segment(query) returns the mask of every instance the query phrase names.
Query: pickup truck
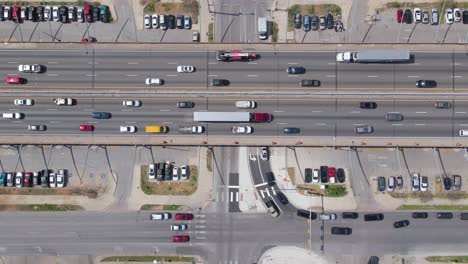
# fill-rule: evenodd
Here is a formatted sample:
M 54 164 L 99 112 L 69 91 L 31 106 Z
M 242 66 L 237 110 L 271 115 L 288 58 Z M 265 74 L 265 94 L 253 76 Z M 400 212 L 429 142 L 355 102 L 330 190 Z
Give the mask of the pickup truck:
M 183 127 L 179 128 L 179 132 L 185 134 L 200 134 L 204 132 L 204 127 L 202 126 L 192 126 L 190 127 Z
M 55 98 L 54 100 L 53 98 L 53 102 L 57 105 L 73 105 L 73 99 L 71 98 Z
M 275 205 L 271 199 L 270 201 L 266 202 L 266 205 L 268 210 L 272 216 L 273 217 L 278 217 L 279 215 L 278 210 L 277 210 Z

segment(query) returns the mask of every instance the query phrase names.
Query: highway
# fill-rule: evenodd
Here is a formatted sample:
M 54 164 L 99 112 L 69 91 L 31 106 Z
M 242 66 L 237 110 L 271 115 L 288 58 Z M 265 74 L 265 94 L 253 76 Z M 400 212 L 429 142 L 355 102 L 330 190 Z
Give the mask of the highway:
M 251 135 L 234 135 L 230 132 L 231 127 L 240 124 L 220 123 L 201 123 L 193 122 L 193 111 L 248 111 L 236 109 L 234 103 L 237 99 L 211 98 L 146 98 L 142 97 L 112 98 L 98 98 L 94 99 L 75 97 L 77 104 L 73 106 L 58 106 L 52 103 L 53 97 L 42 96 L 35 99 L 35 106 L 17 106 L 13 104 L 14 97 L 0 97 L 0 112 L 20 112 L 25 114 L 25 118 L 20 120 L 0 119 L 0 135 L 91 135 L 121 134 L 118 127 L 126 125 L 135 125 L 138 130 L 136 134 L 122 134 L 122 136 L 155 136 L 144 133 L 144 125 L 168 125 L 170 136 L 182 136 L 178 131 L 179 127 L 201 124 L 206 127 L 207 133 L 200 135 L 191 135 L 195 137 L 218 136 L 252 137 L 269 136 L 325 136 L 388 137 L 447 137 L 458 136 L 459 129 L 468 129 L 468 102 L 464 100 L 451 101 L 454 106 L 450 109 L 437 109 L 433 106 L 436 100 L 373 100 L 379 105 L 375 110 L 359 109 L 360 100 L 352 99 L 333 100 L 325 99 L 257 99 L 258 107 L 251 111 L 272 113 L 273 117 L 272 123 L 252 123 L 239 125 L 251 125 L 255 131 Z M 372 124 L 375 133 L 362 135 L 355 134 L 354 127 Z M 389 122 L 385 120 L 386 113 L 398 112 L 404 115 L 403 122 Z M 112 119 L 103 120 L 90 118 L 93 111 L 103 111 L 112 113 Z M 142 107 L 123 107 L 122 100 L 142 99 Z M 176 107 L 177 101 L 193 101 L 196 106 L 191 109 L 181 109 Z M 300 127 L 301 133 L 296 135 L 284 134 L 283 127 Z M 95 132 L 79 132 L 79 124 L 92 124 L 95 128 Z M 42 124 L 47 126 L 47 131 L 28 131 L 26 126 Z M 238 100 L 252 99 L 254 98 L 238 98 Z
M 250 62 L 217 62 L 214 51 L 198 50 L 124 50 L 66 49 L 64 50 L 0 50 L 0 62 L 3 67 L 3 76 L 21 76 L 28 79 L 28 83 L 14 88 L 79 89 L 84 92 L 88 89 L 135 90 L 155 91 L 168 89 L 225 90 L 300 90 L 333 91 L 337 90 L 396 91 L 410 90 L 424 93 L 424 89 L 416 89 L 415 82 L 420 79 L 432 79 L 438 81 L 438 88 L 429 91 L 463 91 L 468 87 L 468 78 L 466 74 L 468 67 L 468 58 L 464 52 L 411 52 L 414 56 L 414 63 L 402 64 L 337 64 L 335 60 L 336 52 L 322 51 L 254 51 L 260 56 L 257 60 Z M 17 65 L 37 63 L 47 66 L 47 72 L 40 74 L 18 74 Z M 144 80 L 149 77 L 165 79 L 166 84 L 160 87 L 145 87 Z M 301 79 L 313 79 L 320 80 L 322 84 L 320 88 L 298 87 Z M 285 70 L 289 66 L 303 66 L 308 71 L 302 75 L 288 75 Z M 210 81 L 215 78 L 231 80 L 231 85 L 227 87 L 210 87 Z M 177 73 L 176 69 L 177 65 L 193 65 L 197 70 L 193 73 Z M 2 88 L 8 87 L 5 83 Z
M 201 254 L 210 264 L 233 260 L 239 263 L 254 263 L 264 250 L 272 246 L 285 245 L 308 248 L 309 230 L 311 234 L 311 250 L 320 254 L 321 240 L 321 222 L 314 220 L 309 224 L 305 219 L 297 217 L 293 214 L 284 215 L 278 218 L 273 218 L 267 214 L 206 213 L 202 212 L 195 215 L 195 219 L 188 222 L 189 230 L 183 233 L 191 236 L 191 243 L 171 243 L 171 236 L 177 233 L 168 229 L 173 220 L 158 222 L 149 220 L 149 212 L 127 212 L 123 213 L 109 212 L 78 212 L 56 213 L 17 212 L 0 214 L 3 229 L 0 239 L 0 249 L 3 255 L 77 255 L 86 254 L 105 255 L 144 254 L 153 255 L 155 251 L 161 254 Z M 430 213 L 429 219 L 414 220 L 410 218 L 410 212 L 385 213 L 384 222 L 364 222 L 361 214 L 358 220 L 339 220 L 324 223 L 324 255 L 374 255 L 395 254 L 416 255 L 430 252 L 435 255 L 442 252 L 449 255 L 465 250 L 468 245 L 468 239 L 462 230 L 466 229 L 467 224 L 455 216 L 452 220 L 435 220 L 435 213 Z M 330 230 L 334 226 L 350 227 L 354 230 L 351 236 L 341 236 L 331 235 Z M 394 229 L 392 225 L 395 220 L 410 219 L 410 226 L 402 229 Z M 227 249 L 232 259 L 219 258 L 227 253 L 215 250 L 216 246 Z

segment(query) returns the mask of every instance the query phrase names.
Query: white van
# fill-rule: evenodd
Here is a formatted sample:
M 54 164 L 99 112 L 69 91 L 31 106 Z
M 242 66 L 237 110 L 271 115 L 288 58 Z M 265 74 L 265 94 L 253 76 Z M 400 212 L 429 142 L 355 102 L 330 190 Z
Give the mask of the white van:
M 468 136 L 468 130 L 459 130 L 459 136 L 464 137 L 464 136 Z
M 166 22 L 165 19 L 165 15 L 161 14 L 160 16 L 159 14 L 159 25 L 162 30 L 166 30 L 167 28 Z
M 3 118 L 6 119 L 21 119 L 23 116 L 23 114 L 21 113 L 3 113 Z
M 256 107 L 256 102 L 254 101 L 236 101 L 236 103 L 235 104 L 237 108 L 252 108 L 252 109 Z

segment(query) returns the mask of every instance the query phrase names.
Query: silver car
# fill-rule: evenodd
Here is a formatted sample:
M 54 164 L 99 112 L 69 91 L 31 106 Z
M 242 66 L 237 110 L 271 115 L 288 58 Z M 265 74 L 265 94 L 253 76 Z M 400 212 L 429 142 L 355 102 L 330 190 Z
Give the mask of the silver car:
M 320 16 L 319 21 L 320 21 L 319 25 L 320 23 L 320 30 L 325 30 L 326 28 L 326 20 L 325 16 Z
M 402 121 L 403 119 L 403 115 L 399 113 L 388 113 L 386 116 L 386 120 L 389 121 Z

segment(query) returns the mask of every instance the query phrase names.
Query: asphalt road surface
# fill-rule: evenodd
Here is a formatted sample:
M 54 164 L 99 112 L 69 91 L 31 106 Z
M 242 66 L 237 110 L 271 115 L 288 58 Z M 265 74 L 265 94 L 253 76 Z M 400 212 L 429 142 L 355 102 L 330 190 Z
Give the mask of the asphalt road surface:
M 155 91 L 162 89 L 231 90 L 250 90 L 254 89 L 273 90 L 299 90 L 328 91 L 333 90 L 398 91 L 409 90 L 423 93 L 427 91 L 458 91 L 466 89 L 468 82 L 467 70 L 468 60 L 466 53 L 438 52 L 412 52 L 415 58 L 413 63 L 403 64 L 337 64 L 335 60 L 336 53 L 325 51 L 254 51 L 260 56 L 257 60 L 250 62 L 217 62 L 214 51 L 197 50 L 191 51 L 150 50 L 144 51 L 81 49 L 83 50 L 0 50 L 0 63 L 3 67 L 2 76 L 22 76 L 28 80 L 28 84 L 13 86 L 17 88 L 38 88 L 79 89 L 83 92 L 98 89 L 117 91 L 125 89 Z M 19 74 L 17 66 L 23 64 L 39 63 L 47 67 L 47 72 L 40 74 Z M 415 82 L 421 79 L 437 80 L 438 87 L 434 89 L 416 89 Z M 321 81 L 321 88 L 298 87 L 301 79 L 315 79 Z M 148 77 L 165 79 L 165 86 L 146 87 L 144 81 Z M 288 75 L 285 69 L 290 66 L 304 66 L 307 73 L 299 75 Z M 227 87 L 211 87 L 211 79 L 228 79 L 232 84 Z M 193 65 L 197 70 L 193 73 L 177 73 L 176 68 L 180 65 Z M 8 87 L 5 83 L 2 88 Z
M 210 263 L 229 261 L 241 263 L 254 263 L 265 249 L 277 245 L 289 245 L 308 248 L 309 231 L 311 235 L 311 250 L 320 254 L 321 240 L 321 222 L 314 220 L 310 223 L 292 214 L 274 218 L 267 214 L 226 214 L 222 217 L 215 213 L 197 213 L 194 220 L 188 222 L 189 230 L 185 232 L 169 231 L 170 224 L 177 221 L 149 221 L 149 213 L 143 212 L 114 213 L 80 212 L 54 213 L 20 213 L 3 213 L 0 218 L 3 228 L 0 244 L 2 255 L 70 255 L 93 254 L 98 255 L 151 254 L 200 254 Z M 415 255 L 430 252 L 435 255 L 443 253 L 448 255 L 464 251 L 468 245 L 468 239 L 462 230 L 466 229 L 467 223 L 459 219 L 457 212 L 453 220 L 440 220 L 435 218 L 435 213 L 430 213 L 429 219 L 411 219 L 410 212 L 385 213 L 385 220 L 378 222 L 364 222 L 362 213 L 358 220 L 344 220 L 340 218 L 336 221 L 324 223 L 324 255 L 373 255 L 394 254 Z M 330 229 L 335 226 L 352 227 L 352 235 L 348 236 L 331 235 Z M 171 243 L 171 235 L 184 234 L 190 235 L 191 239 L 190 243 Z M 228 250 L 232 259 L 220 258 L 221 252 L 214 250 L 216 246 L 229 244 Z M 392 222 L 404 219 L 410 220 L 410 227 L 394 230 Z
M 207 133 L 192 136 L 202 138 L 210 135 L 239 137 L 274 136 L 347 136 L 364 137 L 457 137 L 460 129 L 468 129 L 467 116 L 468 102 L 461 100 L 452 102 L 453 107 L 449 109 L 436 109 L 434 103 L 438 100 L 373 100 L 379 105 L 375 110 L 359 109 L 359 100 L 346 99 L 340 100 L 318 99 L 257 99 L 257 109 L 250 111 L 271 113 L 273 117 L 272 122 L 243 124 L 229 123 L 201 123 L 193 122 L 193 111 L 247 111 L 243 109 L 239 110 L 234 107 L 235 99 L 211 98 L 205 99 L 181 98 L 144 98 L 140 97 L 122 98 L 99 98 L 94 99 L 75 97 L 77 104 L 73 106 L 58 106 L 52 103 L 53 97 L 42 97 L 35 98 L 35 106 L 15 106 L 13 102 L 14 98 L 0 98 L 0 113 L 15 112 L 24 113 L 25 118 L 18 120 L 0 119 L 0 134 L 7 135 L 19 134 L 24 135 L 91 135 L 120 134 L 124 136 L 155 136 L 143 132 L 146 125 L 167 125 L 171 136 L 180 136 L 178 129 L 185 126 L 204 125 Z M 253 127 L 253 134 L 232 134 L 231 127 L 238 125 L 249 125 Z M 354 128 L 363 125 L 371 125 L 375 129 L 373 134 L 355 134 Z M 387 122 L 385 116 L 392 112 L 399 112 L 405 117 L 402 122 Z M 127 99 L 142 99 L 142 107 L 123 107 L 122 102 Z M 90 114 L 94 111 L 111 112 L 112 119 L 93 119 Z M 137 134 L 121 134 L 119 127 L 133 125 L 137 127 Z M 176 107 L 178 101 L 193 101 L 196 106 L 191 109 L 181 109 Z M 47 131 L 28 131 L 27 126 L 40 124 L 47 125 Z M 283 134 L 284 127 L 299 127 L 301 134 Z M 78 126 L 82 124 L 94 125 L 94 132 L 80 132 Z

